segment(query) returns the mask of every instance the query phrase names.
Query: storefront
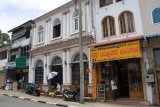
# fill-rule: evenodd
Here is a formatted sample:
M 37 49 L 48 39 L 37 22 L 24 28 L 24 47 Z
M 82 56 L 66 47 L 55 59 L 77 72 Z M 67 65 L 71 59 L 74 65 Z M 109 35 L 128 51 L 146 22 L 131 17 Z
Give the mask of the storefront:
M 112 98 L 110 80 L 113 79 L 115 80 L 118 86 L 118 97 L 120 98 L 139 99 L 144 99 L 143 85 L 142 79 L 142 75 L 141 62 L 142 62 L 141 57 L 142 57 L 141 52 L 141 44 L 140 40 L 133 40 L 131 41 L 124 41 L 117 43 L 107 45 L 99 46 L 95 46 L 90 49 L 90 60 L 93 66 L 92 69 L 92 91 L 93 99 L 99 99 L 99 85 L 104 86 L 105 90 L 104 95 L 105 93 L 105 99 L 109 99 Z

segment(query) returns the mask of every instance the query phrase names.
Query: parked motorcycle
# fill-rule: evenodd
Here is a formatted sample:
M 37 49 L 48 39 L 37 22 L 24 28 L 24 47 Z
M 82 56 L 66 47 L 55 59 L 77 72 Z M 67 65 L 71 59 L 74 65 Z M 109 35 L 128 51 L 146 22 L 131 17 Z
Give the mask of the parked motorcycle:
M 36 96 L 40 96 L 40 87 L 37 86 L 33 84 L 29 84 L 26 90 L 26 94 L 28 94 Z
M 80 100 L 80 90 L 78 88 L 75 90 L 64 90 L 63 93 L 63 99 L 67 101 L 69 101 L 73 100 L 79 102 Z

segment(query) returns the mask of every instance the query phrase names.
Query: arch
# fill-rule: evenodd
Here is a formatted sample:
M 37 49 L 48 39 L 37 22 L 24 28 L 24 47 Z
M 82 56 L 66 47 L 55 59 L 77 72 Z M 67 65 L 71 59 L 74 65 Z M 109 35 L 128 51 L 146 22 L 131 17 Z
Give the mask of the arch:
M 37 60 L 37 62 L 35 66 L 35 84 L 43 84 L 43 72 L 44 74 L 43 67 L 43 61 L 41 60 Z
M 160 23 L 160 7 L 156 7 L 158 8 L 153 9 L 152 14 L 153 23 L 156 23 L 154 24 L 159 23 Z
M 59 18 L 56 18 L 53 22 L 53 38 L 56 38 L 61 36 L 61 22 Z
M 79 18 L 80 10 L 78 9 L 76 9 L 73 14 L 73 31 L 75 32 L 79 30 Z
M 57 56 L 53 58 L 51 65 L 51 71 L 57 72 L 58 73 L 56 77 L 52 79 L 51 79 L 50 83 L 51 81 L 51 86 L 56 86 L 57 83 L 62 84 L 63 84 L 63 72 L 62 63 L 62 59 L 59 57 Z
M 43 42 L 44 30 L 43 26 L 42 25 L 38 27 L 38 34 L 37 41 L 38 43 Z
M 119 15 L 119 19 L 120 33 L 122 34 L 126 33 L 130 33 L 135 32 L 134 19 L 133 13 L 129 11 L 125 11 L 123 12 Z
M 114 17 L 110 16 L 105 16 L 107 17 L 104 17 L 101 24 L 102 24 L 102 29 L 103 37 L 115 36 L 114 35 L 116 34 L 115 27 L 115 22 Z
M 54 57 L 51 64 L 53 65 L 51 66 L 62 65 L 62 59 L 60 57 L 56 56 L 57 57 Z
M 80 53 L 76 53 L 74 57 L 73 55 L 72 64 L 72 84 L 75 85 L 79 85 L 80 83 L 80 63 L 79 65 L 80 59 Z M 85 85 L 88 85 L 89 81 L 89 75 L 85 72 L 85 68 L 88 67 L 88 58 L 86 54 L 84 53 L 83 52 L 83 57 L 84 71 L 84 79 Z
M 72 63 L 79 63 L 80 59 L 80 53 L 76 53 L 73 57 L 72 59 Z M 86 54 L 84 52 L 83 55 L 83 60 L 84 62 L 88 61 L 88 58 Z
M 61 22 L 59 18 L 56 18 L 55 20 L 54 18 L 53 25 L 54 26 L 61 24 Z
M 75 17 L 79 16 L 80 12 L 80 11 L 81 10 L 77 9 L 73 12 L 73 16 L 71 17 Z

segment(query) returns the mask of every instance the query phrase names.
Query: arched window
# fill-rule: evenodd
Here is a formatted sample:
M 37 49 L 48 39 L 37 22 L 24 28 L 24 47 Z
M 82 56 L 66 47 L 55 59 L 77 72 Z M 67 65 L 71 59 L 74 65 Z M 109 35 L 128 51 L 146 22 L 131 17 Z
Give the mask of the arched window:
M 81 84 L 80 83 L 80 63 L 79 65 L 80 61 L 80 54 L 79 53 L 74 57 L 73 61 L 72 72 L 72 84 L 77 85 Z M 83 54 L 83 60 L 84 64 L 83 62 L 84 66 L 84 84 L 87 85 L 88 85 L 89 81 L 89 76 L 85 71 L 85 70 L 88 66 L 88 62 L 87 64 L 88 60 L 88 59 L 86 55 L 87 54 Z
M 53 64 L 53 66 L 58 65 L 62 65 L 62 61 L 60 57 L 55 57 L 53 60 L 52 66 Z
M 105 17 L 102 21 L 103 33 L 103 37 L 107 37 L 115 35 L 115 22 L 113 17 L 112 16 L 109 16 Z
M 36 66 L 35 71 L 35 84 L 43 84 L 43 62 L 40 60 L 39 60 Z
M 121 13 L 119 17 L 120 31 L 121 34 L 135 32 L 134 24 L 134 20 L 133 13 L 128 11 L 124 11 L 126 12 Z
M 59 18 L 56 18 L 53 23 L 53 38 L 55 38 L 60 37 L 61 33 L 61 22 Z
M 153 23 L 160 23 L 160 7 L 156 8 L 152 11 Z
M 43 37 L 44 31 L 43 26 L 40 26 L 38 29 L 38 36 L 37 41 L 38 43 L 43 42 Z
M 79 31 L 79 15 L 80 11 L 78 10 L 76 10 L 73 14 L 73 30 L 74 32 Z
M 80 61 L 80 54 L 78 54 L 74 57 L 73 62 L 74 63 L 76 63 Z M 88 61 L 88 59 L 86 55 L 87 54 L 83 54 L 83 61 Z

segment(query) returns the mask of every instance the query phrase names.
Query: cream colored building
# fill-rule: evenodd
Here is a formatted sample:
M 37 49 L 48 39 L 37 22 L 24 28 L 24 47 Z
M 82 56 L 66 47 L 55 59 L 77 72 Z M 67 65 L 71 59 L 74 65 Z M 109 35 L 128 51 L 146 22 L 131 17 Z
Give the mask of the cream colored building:
M 30 52 L 29 75 L 29 83 L 32 83 L 41 84 L 44 90 L 46 90 L 46 86 L 48 89 L 48 83 L 51 87 L 56 85 L 56 83 L 60 83 L 63 87 L 68 87 L 72 85 L 75 86 L 75 85 L 79 86 L 80 79 L 79 66 L 79 14 L 78 5 L 73 1 L 71 1 L 67 3 L 43 15 L 39 17 L 34 20 L 35 23 L 33 24 L 31 33 L 32 37 L 32 48 Z M 83 29 L 83 43 L 84 57 L 83 55 L 84 63 L 84 70 L 89 67 L 89 50 L 88 46 L 92 43 L 94 42 L 94 38 L 93 34 L 94 32 L 92 28 L 92 22 L 91 9 L 90 7 L 91 3 L 87 0 L 82 0 L 82 17 L 83 23 L 82 21 L 83 26 L 82 31 Z M 85 81 L 86 93 L 91 93 L 90 87 L 91 83 L 91 73 L 85 73 Z M 53 71 L 58 72 L 58 75 L 53 79 L 47 82 L 47 75 Z

